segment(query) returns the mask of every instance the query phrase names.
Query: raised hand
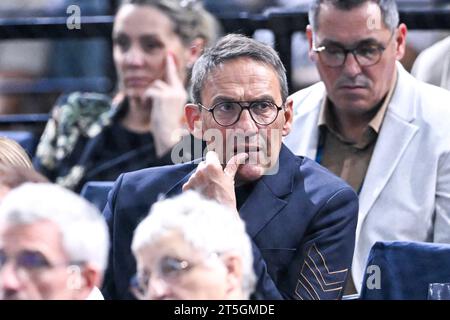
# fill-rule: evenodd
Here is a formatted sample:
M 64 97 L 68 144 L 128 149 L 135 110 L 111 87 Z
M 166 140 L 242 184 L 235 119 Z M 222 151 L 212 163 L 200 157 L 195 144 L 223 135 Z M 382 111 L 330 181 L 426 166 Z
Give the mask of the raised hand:
M 166 58 L 165 74 L 163 80 L 155 80 L 144 93 L 144 100 L 151 101 L 152 107 L 150 125 L 155 142 L 156 152 L 158 156 L 162 156 L 172 148 L 181 138 L 180 134 L 183 123 L 184 106 L 187 101 L 188 95 L 178 72 L 174 54 L 169 52 Z
M 183 186 L 183 191 L 190 190 L 194 190 L 202 194 L 206 197 L 228 206 L 236 210 L 235 181 L 235 176 L 240 166 L 249 156 L 245 153 L 240 153 L 233 156 L 223 168 L 219 160 L 217 153 L 213 151 L 209 151 L 206 156 L 204 161 L 200 162 L 195 172 Z

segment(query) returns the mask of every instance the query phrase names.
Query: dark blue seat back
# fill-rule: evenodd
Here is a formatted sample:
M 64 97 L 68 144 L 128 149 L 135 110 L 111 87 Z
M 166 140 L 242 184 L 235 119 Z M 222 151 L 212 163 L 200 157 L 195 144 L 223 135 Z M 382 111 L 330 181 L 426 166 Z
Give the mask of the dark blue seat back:
M 373 246 L 369 255 L 361 292 L 360 299 L 373 300 L 371 299 L 384 300 L 426 300 L 428 293 L 428 285 L 431 283 L 446 283 L 450 282 L 450 245 L 446 244 L 427 243 L 419 242 L 404 242 L 397 241 L 393 242 L 378 242 Z M 380 276 L 379 288 L 374 287 L 378 270 Z
M 34 134 L 34 133 L 27 131 L 0 131 L 0 136 L 8 138 L 15 141 L 21 145 L 26 151 L 31 158 L 35 155 L 34 154 L 38 141 L 38 139 Z
M 92 203 L 102 212 L 107 202 L 108 193 L 112 189 L 114 182 L 112 181 L 90 181 L 85 184 L 82 189 L 80 194 L 86 199 Z

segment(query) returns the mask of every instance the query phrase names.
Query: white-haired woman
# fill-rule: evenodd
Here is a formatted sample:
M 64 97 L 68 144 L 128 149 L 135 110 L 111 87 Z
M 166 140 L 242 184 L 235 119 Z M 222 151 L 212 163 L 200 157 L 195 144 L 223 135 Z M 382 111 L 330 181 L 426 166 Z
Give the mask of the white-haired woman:
M 137 274 L 132 280 L 131 285 L 137 298 L 146 299 L 205 299 L 209 300 L 248 299 L 255 286 L 252 251 L 250 239 L 246 232 L 244 223 L 235 211 L 216 202 L 204 198 L 193 191 L 189 191 L 177 197 L 157 202 L 152 208 L 149 215 L 139 225 L 135 231 L 132 244 L 132 249 L 137 261 Z

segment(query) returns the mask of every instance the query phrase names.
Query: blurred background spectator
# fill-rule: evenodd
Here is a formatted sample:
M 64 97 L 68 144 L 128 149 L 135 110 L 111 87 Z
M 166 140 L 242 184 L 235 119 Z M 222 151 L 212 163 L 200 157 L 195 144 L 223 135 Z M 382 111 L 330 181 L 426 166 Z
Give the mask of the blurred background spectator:
M 0 203 L 8 192 L 17 187 L 23 184 L 28 182 L 37 183 L 48 183 L 49 181 L 43 176 L 31 168 L 15 166 L 7 166 L 0 164 Z
M 183 108 L 188 99 L 187 89 L 190 69 L 204 47 L 215 41 L 217 28 L 213 18 L 198 2 L 181 2 L 177 0 L 130 0 L 123 3 L 116 15 L 113 30 L 113 49 L 114 61 L 118 77 L 118 92 L 113 101 L 109 96 L 91 93 L 74 93 L 60 100 L 55 107 L 38 147 L 35 162 L 36 169 L 60 185 L 78 191 L 89 180 L 104 181 L 116 180 L 120 173 L 148 167 L 172 163 L 171 149 L 181 138 L 180 133 L 184 127 Z
M 450 34 L 450 30 L 409 30 L 407 37 L 407 45 L 405 55 L 401 61 L 407 71 L 411 71 L 414 62 L 418 55 L 425 49 L 444 38 Z M 406 10 L 419 11 L 429 9 L 439 10 L 444 9 L 450 9 L 450 1 L 446 0 L 397 0 L 399 10 Z
M 450 90 L 450 35 L 446 38 L 436 43 L 422 52 L 416 60 L 412 69 L 412 74 L 418 79 L 443 88 Z
M 26 182 L 48 182 L 47 179 L 32 169 L 32 163 L 26 152 L 19 144 L 14 141 L 4 137 L 0 137 L 0 202 L 7 193 L 12 189 Z

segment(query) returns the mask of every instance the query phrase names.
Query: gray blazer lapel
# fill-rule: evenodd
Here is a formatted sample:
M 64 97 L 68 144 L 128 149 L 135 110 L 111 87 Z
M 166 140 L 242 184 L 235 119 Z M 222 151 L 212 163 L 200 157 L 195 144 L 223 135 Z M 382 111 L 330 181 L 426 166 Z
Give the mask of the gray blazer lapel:
M 361 226 L 369 211 L 377 199 L 396 168 L 402 156 L 418 129 L 418 127 L 413 122 L 415 118 L 415 102 L 414 85 L 410 85 L 409 76 L 403 68 L 399 69 L 399 79 L 397 85 L 398 87 L 391 100 L 377 142 L 359 197 L 360 206 L 357 233 L 358 235 Z
M 397 166 L 402 155 L 418 129 L 415 125 L 407 123 L 391 115 L 386 114 L 382 130 L 379 137 L 368 169 L 360 195 L 360 214 L 359 218 L 361 223 L 385 186 L 387 182 Z

